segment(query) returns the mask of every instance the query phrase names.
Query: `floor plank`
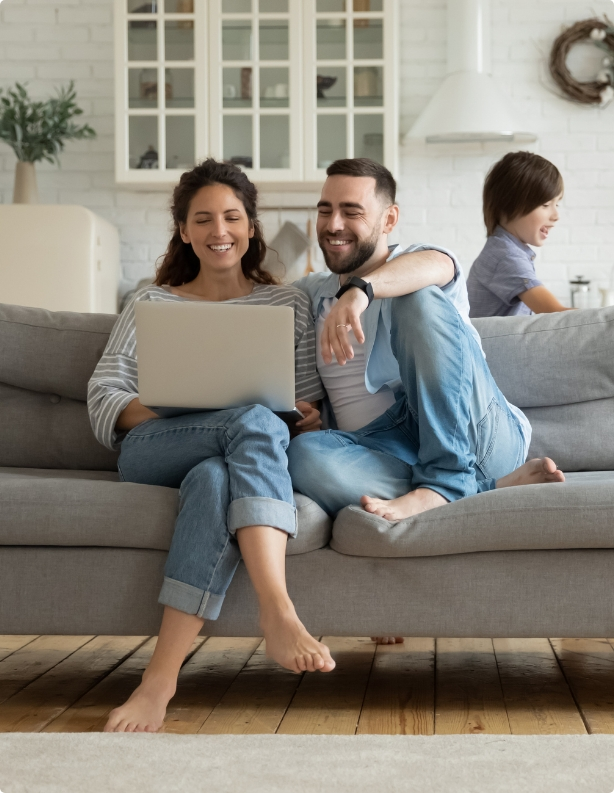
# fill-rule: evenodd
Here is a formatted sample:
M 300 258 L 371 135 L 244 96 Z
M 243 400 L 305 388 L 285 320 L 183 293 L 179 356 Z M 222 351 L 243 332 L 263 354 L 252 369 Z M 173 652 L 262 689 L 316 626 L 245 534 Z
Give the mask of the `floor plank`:
M 245 667 L 236 678 L 223 698 L 199 731 L 203 734 L 274 734 L 278 727 L 301 681 L 301 676 L 282 668 L 265 654 L 265 643 L 262 642 Z
M 38 637 L 35 635 L 0 635 L 0 661 L 28 644 Z
M 582 714 L 588 731 L 592 733 L 614 734 L 614 650 L 606 639 L 552 639 L 551 643 Z
M 93 638 L 93 636 L 64 636 L 48 635 L 41 636 L 17 650 L 13 652 L 0 663 L 0 703 L 5 701 L 39 677 L 47 672 Z
M 377 646 L 376 652 L 357 729 L 357 734 L 377 734 L 432 735 L 434 731 L 434 686 L 435 644 L 434 639 L 424 638 L 406 638 L 403 644 Z
M 436 691 L 435 734 L 510 734 L 510 728 L 502 693 L 492 641 L 488 639 L 438 639 L 436 643 Z
M 155 647 L 157 637 L 151 637 L 120 665 L 91 689 L 79 700 L 44 728 L 42 732 L 95 732 L 103 729 L 111 710 L 124 702 L 138 685 Z M 206 637 L 198 637 L 191 648 L 188 659 L 204 641 Z
M 163 731 L 168 733 L 185 734 L 197 733 L 220 701 L 259 645 L 261 640 L 257 638 L 234 638 L 210 637 L 183 667 L 179 676 L 177 693 L 171 701 L 167 714 Z
M 305 674 L 278 730 L 278 734 L 354 734 L 357 728 L 365 692 L 376 648 L 375 644 L 367 638 L 351 638 L 323 637 L 321 641 L 329 647 L 338 667 L 331 673 L 322 673 L 318 672 Z
M 524 735 L 573 734 L 584 734 L 586 730 L 570 690 L 558 664 L 551 646 L 547 639 L 494 639 L 493 643 L 508 717 L 512 734 Z
M 75 702 L 139 646 L 147 637 L 97 636 L 6 701 L 0 705 L 0 732 L 38 732 Z

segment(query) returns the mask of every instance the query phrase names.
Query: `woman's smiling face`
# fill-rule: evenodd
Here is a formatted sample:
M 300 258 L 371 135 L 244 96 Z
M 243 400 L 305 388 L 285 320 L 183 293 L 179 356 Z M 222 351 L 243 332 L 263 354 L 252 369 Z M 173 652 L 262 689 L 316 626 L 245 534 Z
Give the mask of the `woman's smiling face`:
M 190 243 L 203 268 L 216 272 L 225 272 L 241 266 L 241 259 L 248 249 L 250 239 L 255 233 L 248 217 L 243 203 L 227 185 L 215 184 L 200 189 L 191 200 L 186 223 L 181 226 L 181 238 L 186 243 Z

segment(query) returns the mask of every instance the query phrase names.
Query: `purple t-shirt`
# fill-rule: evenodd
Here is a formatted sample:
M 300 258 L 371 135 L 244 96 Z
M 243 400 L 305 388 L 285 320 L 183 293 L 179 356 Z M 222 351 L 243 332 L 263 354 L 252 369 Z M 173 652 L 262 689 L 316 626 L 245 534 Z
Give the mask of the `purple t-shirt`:
M 535 254 L 532 249 L 498 225 L 493 235 L 489 236 L 484 247 L 470 269 L 467 281 L 471 318 L 494 316 L 528 315 L 534 313 L 517 296 L 534 287 L 542 285 L 541 281 L 537 278 L 534 264 Z

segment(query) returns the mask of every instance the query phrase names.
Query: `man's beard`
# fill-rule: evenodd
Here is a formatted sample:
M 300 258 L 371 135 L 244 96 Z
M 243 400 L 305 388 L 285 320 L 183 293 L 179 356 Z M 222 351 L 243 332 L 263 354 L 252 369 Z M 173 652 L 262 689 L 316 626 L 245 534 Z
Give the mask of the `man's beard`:
M 379 235 L 376 230 L 371 238 L 355 244 L 355 248 L 353 254 L 348 258 L 335 262 L 331 261 L 328 255 L 328 251 L 319 243 L 327 266 L 331 271 L 337 274 L 348 274 L 354 272 L 367 262 L 373 255 L 376 249 Z

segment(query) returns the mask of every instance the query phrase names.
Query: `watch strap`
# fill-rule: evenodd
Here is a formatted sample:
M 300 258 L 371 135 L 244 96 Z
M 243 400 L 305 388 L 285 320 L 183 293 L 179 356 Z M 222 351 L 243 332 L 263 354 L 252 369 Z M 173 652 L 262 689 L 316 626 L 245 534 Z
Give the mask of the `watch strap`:
M 373 302 L 374 298 L 373 288 L 370 282 L 368 282 L 356 276 L 352 276 L 338 291 L 335 296 L 338 299 L 348 290 L 354 287 L 361 289 L 366 295 L 368 299 L 368 306 Z

